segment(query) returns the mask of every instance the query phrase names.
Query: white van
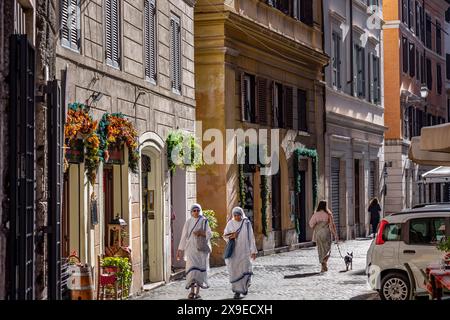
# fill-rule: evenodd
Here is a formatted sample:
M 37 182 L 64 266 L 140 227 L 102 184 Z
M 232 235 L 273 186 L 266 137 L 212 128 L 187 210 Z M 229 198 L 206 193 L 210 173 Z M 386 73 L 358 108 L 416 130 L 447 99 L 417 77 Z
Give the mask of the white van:
M 403 300 L 412 299 L 419 295 L 427 294 L 425 269 L 429 263 L 438 263 L 442 258 L 444 253 L 436 249 L 437 243 L 450 234 L 450 204 L 431 204 L 417 206 L 412 209 L 393 214 L 382 219 L 378 227 L 377 233 L 367 253 L 366 270 L 370 287 L 379 292 L 381 299 L 388 300 Z

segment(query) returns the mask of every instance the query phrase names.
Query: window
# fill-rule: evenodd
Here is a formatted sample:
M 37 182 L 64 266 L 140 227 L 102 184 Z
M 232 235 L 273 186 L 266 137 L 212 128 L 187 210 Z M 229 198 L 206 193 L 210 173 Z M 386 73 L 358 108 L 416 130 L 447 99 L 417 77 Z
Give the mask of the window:
M 369 68 L 370 91 L 369 92 L 369 101 L 376 104 L 379 104 L 381 99 L 381 95 L 380 72 L 380 59 L 372 53 L 370 53 L 369 56 L 369 61 L 371 65 Z
M 421 33 L 420 34 L 420 38 L 423 44 L 424 42 L 425 44 L 425 31 L 424 14 L 424 8 L 422 7 L 420 7 L 420 29 Z
M 442 94 L 442 76 L 441 65 L 439 64 L 437 64 L 437 92 L 438 94 Z
M 273 123 L 274 127 L 279 128 L 283 128 L 284 126 L 284 104 L 283 106 L 284 101 L 283 96 L 283 87 L 280 83 L 275 83 L 274 87 L 273 96 Z
M 446 227 L 445 218 L 421 218 L 417 219 L 412 219 L 409 224 L 409 243 L 415 244 L 426 245 L 435 245 L 444 238 L 446 234 L 445 232 Z
M 403 56 L 402 54 L 403 62 L 403 71 L 404 73 L 408 73 L 408 40 L 406 37 L 402 37 L 402 50 Z
M 80 0 L 62 0 L 61 7 L 61 45 L 74 50 L 79 51 L 80 47 Z
M 406 24 L 408 24 L 408 16 L 409 18 L 408 10 L 408 6 L 409 0 L 402 0 L 402 22 Z
M 292 129 L 293 129 L 293 88 L 285 85 L 284 90 L 284 96 L 285 116 L 285 128 Z
M 289 1 L 277 0 L 269 0 L 268 2 L 270 5 L 270 2 L 275 3 L 274 7 L 276 7 L 281 11 L 286 12 L 284 13 L 289 14 L 296 19 L 301 21 L 306 24 L 311 26 L 313 23 L 313 0 L 291 0 L 291 4 L 289 6 Z
M 255 93 L 255 76 L 244 73 L 242 77 L 242 84 L 241 82 L 242 88 L 242 103 L 243 109 L 244 121 L 255 123 L 256 121 L 256 116 Z
M 414 4 L 414 0 L 408 0 L 408 7 L 409 17 L 408 22 L 408 26 L 414 33 L 414 8 L 415 8 Z
M 120 49 L 119 45 L 120 41 L 119 12 L 119 0 L 105 0 L 105 13 L 106 45 L 106 62 L 107 64 L 116 68 L 119 68 L 120 64 Z
M 450 122 L 450 99 L 447 99 L 447 122 Z
M 401 224 L 387 224 L 384 228 L 383 230 L 382 239 L 385 241 L 400 241 L 401 239 Z
M 356 74 L 354 76 L 354 80 L 356 80 L 354 84 L 356 88 L 355 89 L 355 95 L 359 97 L 365 97 L 365 52 L 364 48 L 360 46 L 357 44 L 355 44 L 354 55 L 355 70 Z
M 334 32 L 333 32 L 332 36 L 333 46 L 332 69 L 333 67 L 332 75 L 333 87 L 338 88 L 336 89 L 341 89 L 341 37 L 338 33 Z
M 420 2 L 416 2 L 416 7 L 415 12 L 416 10 L 415 21 L 415 33 L 417 37 L 420 37 L 421 33 L 421 27 L 422 27 L 420 19 L 421 15 L 421 7 L 419 3 Z
M 436 22 L 436 50 L 437 54 L 441 55 L 442 53 L 442 47 L 441 30 L 441 26 L 439 22 L 437 20 Z
M 144 41 L 145 59 L 145 75 L 146 79 L 155 82 L 157 74 L 156 71 L 156 63 L 157 59 L 156 46 L 156 9 L 155 0 L 146 0 L 144 9 L 145 37 Z
M 425 58 L 424 54 L 422 54 L 420 55 L 421 65 L 420 71 L 421 75 L 421 83 L 424 84 L 426 83 L 425 66 Z
M 426 61 L 426 78 L 427 88 L 430 90 L 432 90 L 432 82 L 433 84 L 432 75 L 432 64 L 431 60 L 427 58 Z
M 427 13 L 426 16 L 426 46 L 427 48 L 432 49 L 432 23 L 431 18 Z
M 308 131 L 307 124 L 307 110 L 308 112 L 307 105 L 307 92 L 304 90 L 300 90 L 300 88 L 297 92 L 297 102 L 298 122 L 298 130 L 306 132 Z
M 450 80 L 450 54 L 446 54 L 446 79 L 449 80 Z
M 450 8 L 448 9 L 447 10 L 445 14 L 445 19 L 447 23 L 450 23 Z
M 170 33 L 171 41 L 170 45 L 171 77 L 171 84 L 172 90 L 176 93 L 181 94 L 181 78 L 182 80 L 181 73 L 181 34 L 180 19 L 178 16 L 172 15 L 170 23 Z
M 416 55 L 415 53 L 416 59 L 416 68 L 417 80 L 421 81 L 421 66 L 419 50 L 417 48 L 416 50 Z
M 415 46 L 413 43 L 409 43 L 409 74 L 411 77 L 415 77 Z

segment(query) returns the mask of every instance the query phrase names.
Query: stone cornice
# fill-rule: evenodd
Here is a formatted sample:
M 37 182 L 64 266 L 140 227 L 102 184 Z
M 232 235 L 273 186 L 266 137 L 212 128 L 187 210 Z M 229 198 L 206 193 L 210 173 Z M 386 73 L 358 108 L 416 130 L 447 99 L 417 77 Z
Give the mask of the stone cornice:
M 196 0 L 182 0 L 191 7 L 195 7 L 194 6 L 196 2 Z
M 329 12 L 329 14 L 330 18 L 338 22 L 342 23 L 346 23 L 346 17 L 343 16 L 339 13 L 335 11 L 330 9 Z
M 357 119 L 345 115 L 339 114 L 333 112 L 327 111 L 326 116 L 327 122 L 337 124 L 345 127 L 358 129 L 362 131 L 369 132 L 381 135 L 383 135 L 388 128 L 384 126 L 376 124 L 372 122 L 368 122 L 361 119 Z
M 274 52 L 285 53 L 285 59 L 295 63 L 304 62 L 316 64 L 322 67 L 327 65 L 329 61 L 329 56 L 319 49 L 313 48 L 305 44 L 298 42 L 269 29 L 237 14 L 230 12 L 228 17 L 225 21 L 226 31 L 224 32 L 228 33 L 232 30 L 242 33 L 249 33 L 259 42 L 264 45 L 270 44 L 270 46 Z

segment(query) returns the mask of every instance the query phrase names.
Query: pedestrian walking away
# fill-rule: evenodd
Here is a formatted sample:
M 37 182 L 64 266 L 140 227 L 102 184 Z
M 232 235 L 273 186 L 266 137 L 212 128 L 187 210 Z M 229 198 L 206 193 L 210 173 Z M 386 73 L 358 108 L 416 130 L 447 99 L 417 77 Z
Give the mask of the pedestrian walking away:
M 252 269 L 252 260 L 256 259 L 257 250 L 253 231 L 251 223 L 244 213 L 243 209 L 239 207 L 235 207 L 232 211 L 232 219 L 229 220 L 224 231 L 224 238 L 227 242 L 234 241 L 234 248 L 230 257 L 224 259 L 228 270 L 230 282 L 232 285 L 232 290 L 234 293 L 234 298 L 237 299 L 241 298 L 241 294 L 247 295 L 249 286 L 251 285 L 251 279 L 253 274 Z
M 325 272 L 328 271 L 327 262 L 330 256 L 331 252 L 331 246 L 332 240 L 331 235 L 333 235 L 337 243 L 338 239 L 335 225 L 333 219 L 332 212 L 328 209 L 326 200 L 319 201 L 319 203 L 316 211 L 311 218 L 309 222 L 309 226 L 313 229 L 313 239 L 316 243 L 318 252 L 319 260 L 321 264 L 321 272 Z
M 208 221 L 203 215 L 201 206 L 198 203 L 191 206 L 191 216 L 184 225 L 176 258 L 179 260 L 184 257 L 185 262 L 186 260 L 186 289 L 190 289 L 190 292 L 188 296 L 189 299 L 199 299 L 200 295 L 199 292 L 201 288 L 207 289 L 209 287 L 207 279 L 207 273 L 209 270 L 209 258 L 211 250 L 211 245 L 210 241 L 212 234 Z
M 370 203 L 368 209 L 370 216 L 371 233 L 373 236 L 376 232 L 378 224 L 379 224 L 381 211 L 382 211 L 381 207 L 377 198 L 373 198 Z

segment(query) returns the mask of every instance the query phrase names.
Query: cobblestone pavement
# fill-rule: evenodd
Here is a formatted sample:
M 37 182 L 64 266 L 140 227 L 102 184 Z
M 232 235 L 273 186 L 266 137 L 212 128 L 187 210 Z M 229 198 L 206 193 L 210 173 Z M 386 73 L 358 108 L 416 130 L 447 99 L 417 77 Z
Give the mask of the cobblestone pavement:
M 316 247 L 306 248 L 288 252 L 259 257 L 255 260 L 253 270 L 254 274 L 247 299 L 256 300 L 290 300 L 294 299 L 299 300 L 307 299 L 314 300 L 339 300 L 356 299 L 367 300 L 378 299 L 377 295 L 369 289 L 365 272 L 366 253 L 371 240 L 354 240 L 339 243 L 342 255 L 353 250 L 353 270 L 345 273 L 345 265 L 337 250 L 337 246 L 333 243 L 331 256 L 329 260 L 329 269 L 327 273 L 319 274 L 320 269 Z M 226 267 L 219 267 L 210 269 L 209 276 L 210 289 L 200 291 L 203 300 L 229 299 L 233 297 Z M 188 292 L 184 287 L 185 280 L 175 281 L 134 298 L 135 299 L 186 299 Z

